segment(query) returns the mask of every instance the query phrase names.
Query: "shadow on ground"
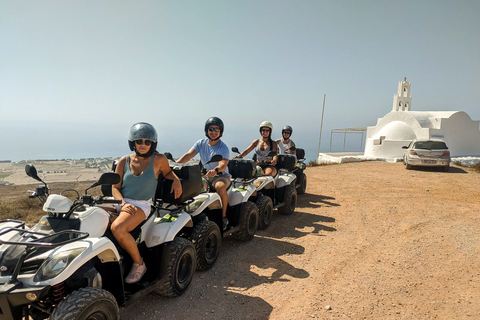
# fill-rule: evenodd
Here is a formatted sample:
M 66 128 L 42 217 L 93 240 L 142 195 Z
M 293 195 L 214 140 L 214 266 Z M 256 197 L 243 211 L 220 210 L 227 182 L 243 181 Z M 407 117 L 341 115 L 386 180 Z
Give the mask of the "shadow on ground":
M 341 205 L 335 202 L 334 203 L 335 198 L 329 196 L 306 193 L 298 196 L 297 205 L 297 207 L 314 208 L 322 206 L 339 206 Z
M 435 172 L 443 172 L 446 174 L 452 173 L 453 174 L 457 173 L 455 174 L 461 173 L 459 174 L 464 174 L 469 173 L 463 169 L 459 167 L 455 167 L 451 166 L 447 172 L 444 172 L 442 167 L 426 167 L 418 166 L 414 166 L 408 170 L 416 171 Z

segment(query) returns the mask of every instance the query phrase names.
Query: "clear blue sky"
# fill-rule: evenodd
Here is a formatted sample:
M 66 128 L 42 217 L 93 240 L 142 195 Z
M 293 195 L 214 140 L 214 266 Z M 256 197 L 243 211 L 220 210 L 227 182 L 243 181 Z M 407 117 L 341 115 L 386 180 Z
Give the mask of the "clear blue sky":
M 78 1 L 50 0 L 34 1 L 0 0 L 0 159 L 72 158 L 96 156 L 119 156 L 129 152 L 126 140 L 129 127 L 140 120 L 152 123 L 160 133 L 159 151 L 172 151 L 175 157 L 188 150 L 195 141 L 203 136 L 203 125 L 208 116 L 221 116 L 226 126 L 224 141 L 243 150 L 258 135 L 258 124 L 266 119 L 274 123 L 274 136 L 279 138 L 282 125 L 288 124 L 294 127 L 293 139 L 297 145 L 304 146 L 311 160 L 317 151 L 323 94 L 327 95 L 322 144 L 322 151 L 328 151 L 330 129 L 376 125 L 376 120 L 390 111 L 399 81 L 406 77 L 412 84 L 412 110 L 459 110 L 467 112 L 473 120 L 480 120 L 480 1 L 333 1 L 244 0 L 240 1 Z

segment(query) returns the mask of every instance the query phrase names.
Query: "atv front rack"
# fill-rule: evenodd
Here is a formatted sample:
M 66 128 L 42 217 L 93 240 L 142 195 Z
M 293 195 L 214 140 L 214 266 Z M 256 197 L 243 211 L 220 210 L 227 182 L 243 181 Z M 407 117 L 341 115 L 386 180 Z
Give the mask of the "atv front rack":
M 25 229 L 25 222 L 14 220 L 2 220 L 0 224 L 7 222 L 19 222 L 18 226 L 5 228 L 0 234 L 0 236 L 4 235 L 10 232 L 16 232 L 23 236 L 24 241 L 10 241 L 0 240 L 0 245 L 7 244 L 13 245 L 26 246 L 25 252 L 22 255 L 18 261 L 12 274 L 10 281 L 11 284 L 16 281 L 24 261 L 34 252 L 39 248 L 52 248 L 57 247 L 89 237 L 89 233 L 75 230 L 66 230 L 51 234 L 31 231 Z M 34 238 L 31 236 L 44 236 L 39 238 Z

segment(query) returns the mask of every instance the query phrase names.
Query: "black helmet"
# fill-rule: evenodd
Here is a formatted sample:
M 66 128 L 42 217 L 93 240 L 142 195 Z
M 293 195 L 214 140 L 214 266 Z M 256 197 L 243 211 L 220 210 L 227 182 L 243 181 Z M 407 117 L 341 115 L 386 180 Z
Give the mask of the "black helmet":
M 285 126 L 284 126 L 282 130 L 282 134 L 286 131 L 290 132 L 291 135 L 293 132 L 293 130 L 291 126 L 287 125 Z
M 210 117 L 205 123 L 204 129 L 206 137 L 209 138 L 208 133 L 208 128 L 212 125 L 216 125 L 220 127 L 220 134 L 219 138 L 222 137 L 224 129 L 224 124 L 222 120 L 220 118 L 216 117 Z
M 135 140 L 142 139 L 150 140 L 153 142 L 150 149 L 148 153 L 144 155 L 137 154 L 137 155 L 146 157 L 152 154 L 156 150 L 158 137 L 155 129 L 150 123 L 140 122 L 133 125 L 130 129 L 128 139 L 129 146 L 131 151 L 135 151 L 136 153 L 135 146 Z

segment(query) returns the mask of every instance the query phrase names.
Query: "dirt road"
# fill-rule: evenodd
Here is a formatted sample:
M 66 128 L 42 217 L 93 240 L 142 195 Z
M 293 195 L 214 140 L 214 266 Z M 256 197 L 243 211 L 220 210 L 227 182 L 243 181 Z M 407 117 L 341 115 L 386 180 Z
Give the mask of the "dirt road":
M 480 196 L 478 192 L 480 174 L 468 169 L 452 168 L 448 174 L 435 169 L 419 170 L 406 170 L 401 163 L 365 162 L 307 168 L 309 182 L 306 195 L 300 196 L 296 213 L 291 216 L 275 215 L 272 224 L 267 230 L 259 232 L 251 242 L 243 243 L 225 238 L 220 258 L 212 270 L 196 273 L 191 286 L 183 296 L 172 299 L 162 298 L 153 294 L 122 311 L 122 319 L 408 319 L 480 319 Z

